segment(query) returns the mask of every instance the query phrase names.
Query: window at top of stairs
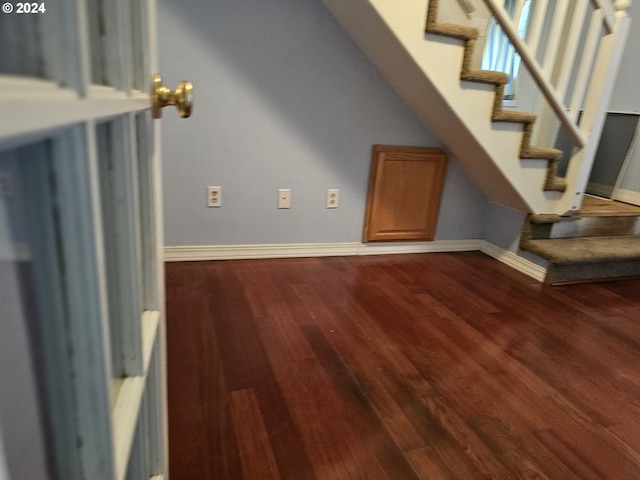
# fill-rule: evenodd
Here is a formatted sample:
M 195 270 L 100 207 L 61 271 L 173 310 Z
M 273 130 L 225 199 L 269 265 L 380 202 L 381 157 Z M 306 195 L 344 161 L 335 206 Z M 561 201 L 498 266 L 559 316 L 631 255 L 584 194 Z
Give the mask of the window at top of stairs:
M 481 69 L 499 71 L 509 74 L 509 81 L 505 88 L 505 100 L 515 100 L 515 87 L 520 65 L 520 56 L 515 52 L 514 48 L 506 35 L 494 17 L 493 16 L 490 20 L 483 56 Z M 532 0 L 505 0 L 504 5 L 505 9 L 513 20 L 518 23 L 518 33 L 521 38 L 525 38 L 529 22 L 529 14 Z

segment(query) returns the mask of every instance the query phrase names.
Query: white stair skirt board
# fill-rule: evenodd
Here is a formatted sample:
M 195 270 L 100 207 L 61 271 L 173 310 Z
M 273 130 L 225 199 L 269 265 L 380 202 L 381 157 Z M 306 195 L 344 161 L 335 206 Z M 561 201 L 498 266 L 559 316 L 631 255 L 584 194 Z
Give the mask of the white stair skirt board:
M 539 281 L 543 281 L 546 273 L 546 269 L 512 252 L 503 249 L 480 239 L 470 239 L 466 240 L 439 240 L 431 242 L 401 243 L 385 243 L 367 244 L 356 242 L 333 243 L 284 244 L 238 245 L 187 246 L 165 246 L 165 262 L 249 259 L 317 257 L 330 256 L 350 256 L 449 252 L 480 251 L 505 264 Z
M 545 279 L 547 268 L 541 266 L 511 251 L 505 250 L 497 246 L 485 241 L 480 251 L 505 264 L 541 282 Z

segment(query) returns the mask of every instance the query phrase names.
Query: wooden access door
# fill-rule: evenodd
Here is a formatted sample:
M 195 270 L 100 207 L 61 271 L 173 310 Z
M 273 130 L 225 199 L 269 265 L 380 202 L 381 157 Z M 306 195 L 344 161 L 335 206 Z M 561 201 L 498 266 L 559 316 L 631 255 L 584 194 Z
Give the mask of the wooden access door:
M 441 150 L 430 148 L 375 145 L 373 149 L 363 238 L 363 242 L 384 241 L 429 241 L 435 238 L 438 215 L 446 171 L 446 156 Z
M 13 294 L 0 296 L 0 309 L 7 314 L 2 320 L 16 327 L 5 338 L 7 344 L 25 343 L 4 360 L 26 365 L 23 376 L 30 381 L 16 382 L 8 374 L 2 379 L 6 393 L 15 387 L 17 396 L 27 393 L 32 402 L 21 402 L 9 394 L 0 396 L 0 431 L 6 468 L 11 479 L 31 478 L 71 480 L 97 480 L 167 478 L 165 395 L 164 302 L 159 127 L 150 117 L 150 78 L 156 67 L 155 0 L 56 0 L 27 5 L 8 0 L 0 14 L 0 184 L 0 288 Z M 27 435 L 11 420 L 17 416 L 30 427 Z

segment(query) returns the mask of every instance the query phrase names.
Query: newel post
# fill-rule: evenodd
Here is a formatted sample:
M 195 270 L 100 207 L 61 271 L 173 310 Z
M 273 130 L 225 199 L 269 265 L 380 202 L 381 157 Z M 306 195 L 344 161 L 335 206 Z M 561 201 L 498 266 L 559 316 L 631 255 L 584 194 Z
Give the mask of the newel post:
M 624 16 L 628 16 L 626 10 L 631 6 L 632 0 L 616 0 L 615 2 L 615 6 L 617 13 L 617 17 Z

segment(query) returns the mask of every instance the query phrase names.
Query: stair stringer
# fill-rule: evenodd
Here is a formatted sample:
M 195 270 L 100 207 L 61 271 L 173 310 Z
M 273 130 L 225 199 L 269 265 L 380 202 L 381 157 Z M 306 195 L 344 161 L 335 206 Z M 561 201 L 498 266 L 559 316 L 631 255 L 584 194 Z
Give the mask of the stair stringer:
M 559 192 L 543 191 L 547 173 L 547 160 L 521 160 L 519 156 L 523 132 L 521 123 L 492 122 L 491 118 L 495 96 L 494 86 L 459 80 L 464 50 L 462 41 L 441 36 L 423 33 L 428 5 L 425 0 L 404 0 L 400 6 L 395 0 L 322 0 L 355 41 L 379 69 L 398 93 L 423 122 L 458 160 L 469 176 L 491 201 L 522 211 L 536 213 L 564 213 L 571 208 L 571 198 Z

